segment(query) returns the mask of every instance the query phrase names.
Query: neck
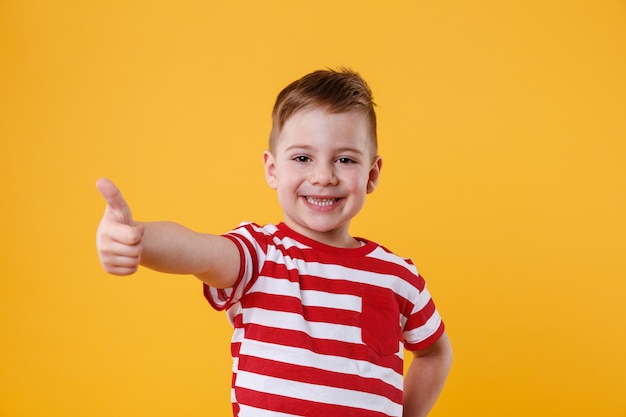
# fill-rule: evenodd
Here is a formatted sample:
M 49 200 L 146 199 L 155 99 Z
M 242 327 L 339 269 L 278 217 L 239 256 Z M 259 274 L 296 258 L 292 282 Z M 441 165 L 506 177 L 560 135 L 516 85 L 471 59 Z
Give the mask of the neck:
M 308 238 L 329 246 L 340 248 L 357 248 L 361 246 L 361 242 L 353 238 L 348 232 L 348 226 L 339 229 L 323 232 L 316 231 L 290 224 L 291 223 L 285 220 L 285 224 L 294 231 Z

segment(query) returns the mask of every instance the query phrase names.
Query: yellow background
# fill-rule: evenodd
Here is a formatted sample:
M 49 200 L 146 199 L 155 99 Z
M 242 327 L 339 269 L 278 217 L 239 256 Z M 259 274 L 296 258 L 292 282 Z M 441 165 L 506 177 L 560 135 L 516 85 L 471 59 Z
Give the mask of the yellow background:
M 446 321 L 455 352 L 454 368 L 433 416 L 626 416 L 626 3 L 621 0 L 575 1 L 276 1 L 0 1 L 1 273 L 0 416 L 229 416 L 229 328 L 225 316 L 210 309 L 195 278 L 162 275 L 144 270 L 129 278 L 109 277 L 100 269 L 93 239 L 104 205 L 93 184 L 100 175 L 112 178 L 121 188 L 138 220 L 172 219 L 199 230 L 221 233 L 248 219 L 261 223 L 281 220 L 274 194 L 263 181 L 261 158 L 269 134 L 271 106 L 278 91 L 292 80 L 320 67 L 352 66 L 370 82 L 378 104 L 380 148 L 384 161 L 381 183 L 353 224 L 353 234 L 375 239 L 401 255 L 412 257 L 424 275 Z

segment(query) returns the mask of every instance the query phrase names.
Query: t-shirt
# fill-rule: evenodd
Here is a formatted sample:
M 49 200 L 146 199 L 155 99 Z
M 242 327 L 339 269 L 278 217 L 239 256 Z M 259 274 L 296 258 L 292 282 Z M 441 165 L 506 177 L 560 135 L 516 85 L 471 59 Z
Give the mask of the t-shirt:
M 234 415 L 238 417 L 337 416 L 377 417 L 402 415 L 403 364 L 404 349 L 416 350 L 428 347 L 442 335 L 444 326 L 422 278 L 411 261 L 400 257 L 374 242 L 358 238 L 362 245 L 356 248 L 339 248 L 328 246 L 298 234 L 284 224 L 260 226 L 253 223 L 242 223 L 239 227 L 224 235 L 235 243 L 241 255 L 240 276 L 232 288 L 221 289 L 205 286 L 205 296 L 215 309 L 225 310 L 234 328 L 232 340 L 233 373 L 231 397 Z

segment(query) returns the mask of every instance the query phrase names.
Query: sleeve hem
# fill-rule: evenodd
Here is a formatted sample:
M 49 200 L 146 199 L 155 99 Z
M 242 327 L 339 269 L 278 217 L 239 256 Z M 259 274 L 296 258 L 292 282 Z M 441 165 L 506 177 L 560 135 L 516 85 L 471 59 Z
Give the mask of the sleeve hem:
M 236 237 L 226 234 L 223 236 L 231 240 L 238 249 L 240 257 L 240 265 L 237 279 L 234 285 L 230 288 L 231 290 L 229 295 L 226 295 L 225 289 L 221 289 L 215 288 L 203 283 L 203 292 L 206 299 L 215 310 L 220 311 L 224 310 L 232 306 L 232 301 L 235 290 L 240 284 L 243 278 L 245 267 L 245 255 L 240 242 Z M 215 298 L 219 297 L 220 293 L 224 295 L 224 300 L 218 303 Z
M 410 351 L 414 351 L 421 350 L 425 349 L 432 345 L 444 334 L 445 326 L 442 320 L 436 331 L 424 340 L 414 343 L 405 342 L 405 348 Z

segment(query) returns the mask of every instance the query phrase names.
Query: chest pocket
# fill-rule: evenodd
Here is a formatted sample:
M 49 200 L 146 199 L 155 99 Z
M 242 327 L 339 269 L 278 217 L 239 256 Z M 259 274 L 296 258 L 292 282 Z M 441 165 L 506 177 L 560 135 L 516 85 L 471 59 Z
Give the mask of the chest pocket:
M 375 292 L 365 293 L 362 297 L 361 330 L 363 342 L 367 345 L 374 351 L 381 356 L 396 354 L 400 350 L 401 334 L 399 307 L 391 292 L 387 292 L 383 290 L 381 293 Z

